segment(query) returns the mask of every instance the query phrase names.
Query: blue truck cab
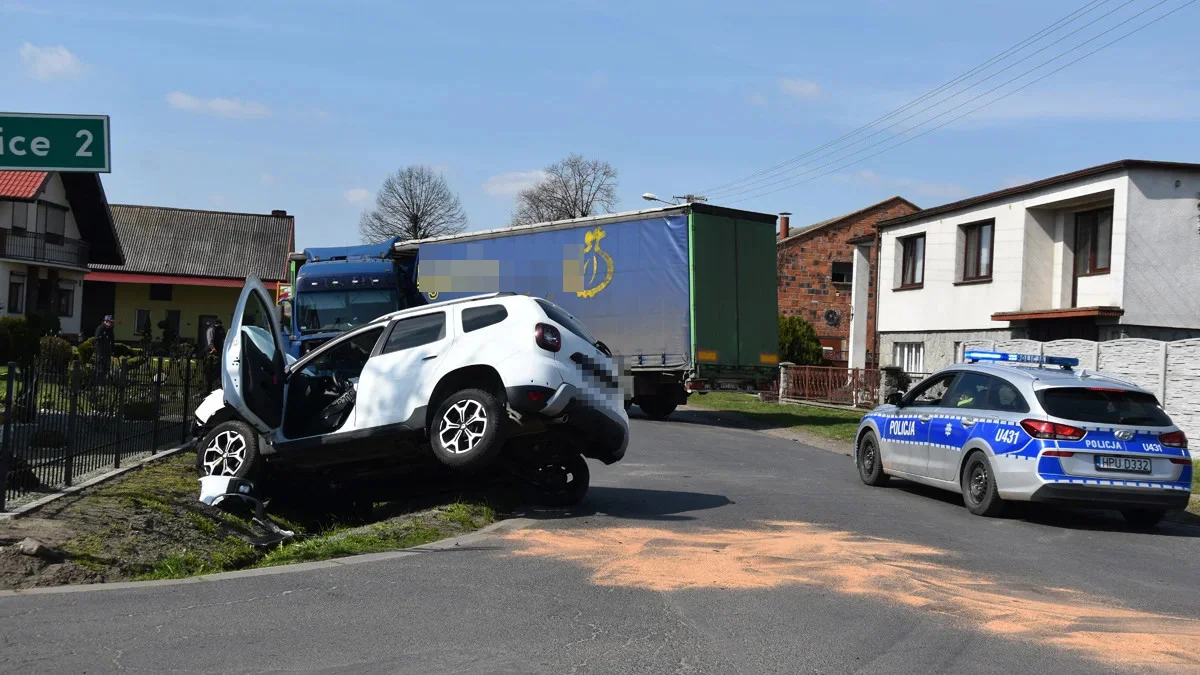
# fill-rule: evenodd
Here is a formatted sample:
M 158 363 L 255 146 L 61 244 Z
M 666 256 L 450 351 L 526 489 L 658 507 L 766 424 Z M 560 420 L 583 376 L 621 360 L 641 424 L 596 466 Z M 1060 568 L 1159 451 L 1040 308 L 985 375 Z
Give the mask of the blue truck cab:
M 281 301 L 282 323 L 288 338 L 288 352 L 296 358 L 351 328 L 367 323 L 384 314 L 426 303 L 416 290 L 416 257 L 395 252 L 399 237 L 384 242 L 356 246 L 308 248 L 293 258 L 298 264 L 291 297 Z

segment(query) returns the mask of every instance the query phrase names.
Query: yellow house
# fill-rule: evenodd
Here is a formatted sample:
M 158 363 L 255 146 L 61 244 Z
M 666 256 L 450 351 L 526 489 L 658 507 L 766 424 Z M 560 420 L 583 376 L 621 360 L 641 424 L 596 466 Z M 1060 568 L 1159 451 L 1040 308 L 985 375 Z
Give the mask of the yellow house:
M 279 209 L 269 214 L 234 213 L 135 205 L 111 205 L 113 221 L 126 257 L 126 265 L 91 265 L 83 285 L 84 305 L 82 327 L 85 337 L 92 335 L 106 314 L 114 315 L 114 331 L 117 341 L 137 342 L 147 330 L 155 341 L 161 340 L 165 330 L 202 349 L 207 347 L 205 333 L 210 324 L 218 318 L 228 327 L 245 278 L 254 274 L 275 294 L 288 283 L 288 255 L 294 247 L 294 217 Z

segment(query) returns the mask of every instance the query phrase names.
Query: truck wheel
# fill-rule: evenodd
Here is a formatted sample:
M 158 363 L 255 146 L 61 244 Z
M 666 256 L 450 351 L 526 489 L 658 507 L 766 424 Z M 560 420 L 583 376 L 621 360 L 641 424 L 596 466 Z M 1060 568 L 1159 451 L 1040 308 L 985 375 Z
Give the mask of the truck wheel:
M 537 465 L 532 474 L 532 484 L 527 492 L 526 500 L 537 506 L 560 507 L 574 506 L 582 500 L 588 491 L 590 483 L 590 472 L 585 458 L 578 454 L 563 456 Z
M 505 409 L 491 393 L 477 389 L 464 389 L 450 395 L 440 404 L 433 418 L 429 429 L 431 444 L 435 457 L 444 464 L 455 469 L 471 469 L 481 467 L 494 457 L 504 443 L 502 426 L 506 418 Z
M 217 425 L 204 437 L 197 450 L 196 468 L 198 476 L 228 476 L 251 480 L 259 474 L 263 461 L 258 451 L 258 435 L 246 424 L 237 420 L 228 420 Z
M 665 395 L 660 394 L 638 397 L 636 402 L 639 407 L 650 419 L 657 420 L 665 420 L 676 409 L 677 405 L 674 401 L 669 400 Z

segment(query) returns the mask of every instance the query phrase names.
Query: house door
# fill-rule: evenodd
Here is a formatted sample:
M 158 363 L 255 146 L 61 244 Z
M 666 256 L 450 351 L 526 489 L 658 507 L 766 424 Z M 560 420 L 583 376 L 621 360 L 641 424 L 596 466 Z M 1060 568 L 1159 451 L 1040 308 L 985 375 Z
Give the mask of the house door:
M 199 348 L 197 353 L 207 353 L 211 346 L 208 344 L 207 333 L 209 327 L 217 320 L 217 316 L 207 315 L 200 315 L 198 322 L 198 332 L 196 342 Z

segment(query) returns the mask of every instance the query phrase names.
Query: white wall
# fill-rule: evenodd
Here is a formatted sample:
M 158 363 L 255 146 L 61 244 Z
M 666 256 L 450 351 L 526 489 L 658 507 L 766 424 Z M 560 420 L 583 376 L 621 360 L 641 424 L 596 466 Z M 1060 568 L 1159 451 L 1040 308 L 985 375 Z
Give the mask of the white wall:
M 990 320 L 993 313 L 1029 309 L 1044 309 L 1070 306 L 1069 255 L 1062 240 L 1070 204 L 1111 197 L 1114 207 L 1112 257 L 1113 274 L 1096 277 L 1099 288 L 1087 287 L 1088 296 L 1121 297 L 1128 178 L 1121 172 L 1100 180 L 1084 180 L 1019 196 L 1015 200 L 888 228 L 881 235 L 878 332 L 1008 329 L 1009 323 Z M 955 286 L 959 253 L 959 226 L 987 219 L 995 220 L 992 282 Z M 924 287 L 916 290 L 894 290 L 899 284 L 899 238 L 923 232 L 927 237 Z M 1048 263 L 1044 255 L 1025 256 L 1029 246 L 1045 246 L 1050 219 L 1043 211 L 1055 209 L 1053 255 L 1049 267 L 1050 287 L 1044 286 Z M 1041 209 L 1031 223 L 1028 209 Z M 1022 304 L 1027 297 L 1037 305 L 1028 308 Z M 1065 290 L 1062 286 L 1062 274 L 1068 275 Z
M 1139 168 L 1132 171 L 1129 204 L 1129 221 L 1123 302 L 1125 313 L 1121 320 L 1122 324 L 1200 328 L 1200 195 L 1200 174 L 1166 169 Z

